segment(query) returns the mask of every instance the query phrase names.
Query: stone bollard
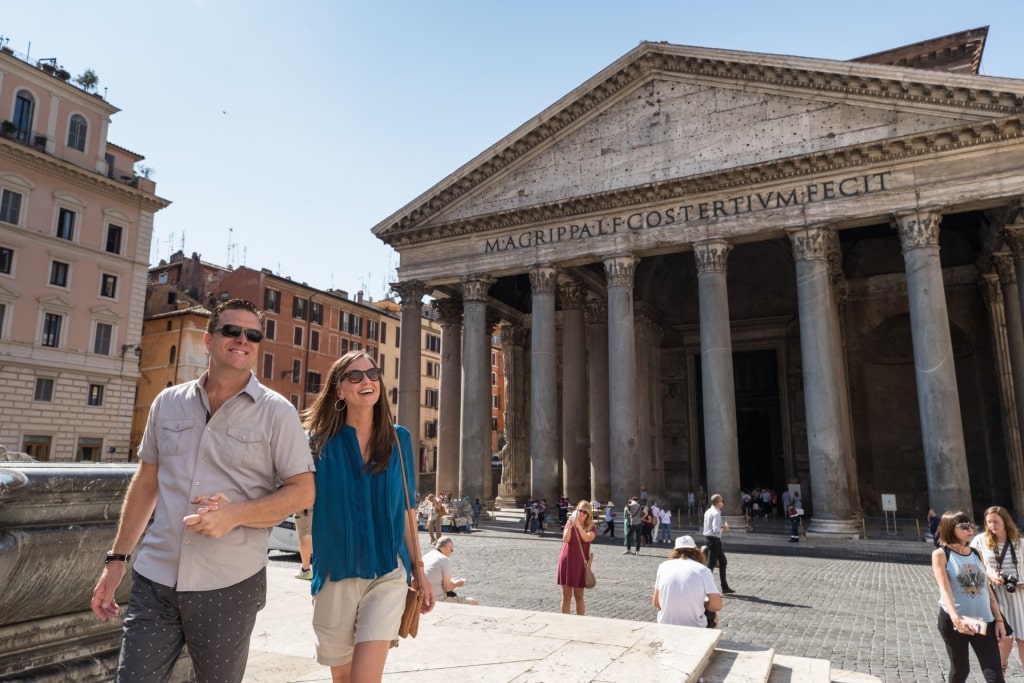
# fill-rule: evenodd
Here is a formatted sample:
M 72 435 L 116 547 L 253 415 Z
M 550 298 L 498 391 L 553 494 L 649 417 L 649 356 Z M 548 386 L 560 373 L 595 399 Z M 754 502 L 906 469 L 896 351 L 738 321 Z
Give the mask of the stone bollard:
M 63 682 L 112 680 L 120 648 L 122 618 L 100 622 L 89 609 L 92 591 L 114 537 L 123 500 L 137 464 L 0 462 L 0 586 L 4 587 L 0 601 L 0 681 Z M 130 596 L 130 573 L 115 595 L 123 610 Z M 189 670 L 187 658 L 178 664 Z

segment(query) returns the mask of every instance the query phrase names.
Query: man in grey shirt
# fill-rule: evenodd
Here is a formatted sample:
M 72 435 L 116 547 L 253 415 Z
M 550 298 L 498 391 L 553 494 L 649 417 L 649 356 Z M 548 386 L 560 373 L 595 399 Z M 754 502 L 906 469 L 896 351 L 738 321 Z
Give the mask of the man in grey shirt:
M 263 335 L 263 317 L 251 302 L 235 299 L 219 304 L 210 317 L 204 341 L 210 356 L 208 370 L 197 380 L 165 389 L 154 401 L 139 450 L 139 466 L 126 495 L 117 534 L 93 594 L 92 611 L 103 621 L 119 615 L 114 592 L 125 576 L 132 549 L 143 539 L 136 560 L 116 680 L 120 683 L 166 679 L 186 645 L 199 681 L 242 681 L 252 628 L 265 599 L 268 530 L 295 510 L 312 507 L 315 494 L 312 457 L 296 410 L 284 397 L 260 385 L 252 371 Z

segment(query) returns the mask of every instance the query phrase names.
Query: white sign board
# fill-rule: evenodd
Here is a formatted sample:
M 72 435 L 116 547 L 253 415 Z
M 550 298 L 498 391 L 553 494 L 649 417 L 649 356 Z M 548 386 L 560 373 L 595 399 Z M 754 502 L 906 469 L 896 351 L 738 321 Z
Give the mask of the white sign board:
M 895 494 L 881 494 L 882 507 L 883 511 L 888 512 L 896 512 L 897 510 Z

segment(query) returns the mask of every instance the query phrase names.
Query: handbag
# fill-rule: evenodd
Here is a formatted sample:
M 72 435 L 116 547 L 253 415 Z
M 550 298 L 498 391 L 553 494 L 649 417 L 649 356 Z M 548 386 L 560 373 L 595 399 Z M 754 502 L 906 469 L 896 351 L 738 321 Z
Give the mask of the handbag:
M 405 606 L 401 618 L 399 629 L 399 638 L 417 637 L 420 616 L 425 595 L 422 587 L 414 588 L 410 585 L 407 592 Z M 400 462 L 407 507 L 408 509 L 413 507 L 409 493 L 406 471 L 404 464 L 404 453 L 399 442 Z M 415 558 L 411 558 L 413 567 L 423 566 L 420 554 L 418 542 L 415 546 Z M 393 640 L 390 647 L 397 647 L 399 640 Z
M 591 564 L 593 560 L 593 553 L 587 558 L 583 553 L 582 544 L 578 533 L 576 529 L 572 529 L 584 564 L 585 579 L 584 577 L 584 588 L 591 589 L 596 586 L 596 578 L 591 568 Z

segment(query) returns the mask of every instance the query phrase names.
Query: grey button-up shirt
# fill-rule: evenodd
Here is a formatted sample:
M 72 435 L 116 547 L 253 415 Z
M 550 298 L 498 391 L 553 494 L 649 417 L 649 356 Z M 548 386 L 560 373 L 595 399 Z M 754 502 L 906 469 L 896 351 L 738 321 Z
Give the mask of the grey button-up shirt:
M 200 379 L 164 389 L 153 402 L 139 452 L 139 460 L 158 466 L 159 493 L 153 522 L 144 535 L 134 569 L 150 580 L 183 591 L 198 591 L 224 588 L 250 577 L 266 565 L 269 529 L 237 527 L 221 538 L 213 539 L 186 531 L 182 518 L 196 511 L 190 501 L 197 496 L 224 493 L 231 502 L 257 499 L 273 493 L 281 480 L 314 470 L 307 439 L 295 409 L 283 396 L 261 385 L 253 374 L 245 388 L 227 401 L 211 417 L 204 385 L 207 372 Z

